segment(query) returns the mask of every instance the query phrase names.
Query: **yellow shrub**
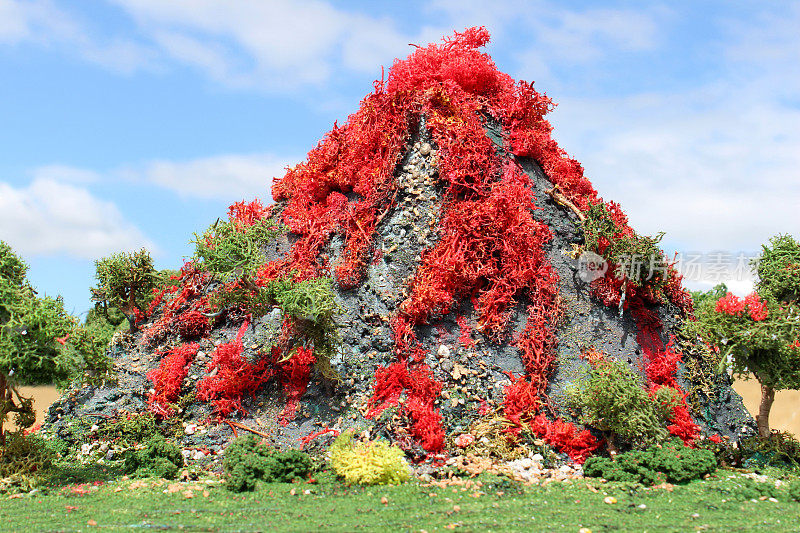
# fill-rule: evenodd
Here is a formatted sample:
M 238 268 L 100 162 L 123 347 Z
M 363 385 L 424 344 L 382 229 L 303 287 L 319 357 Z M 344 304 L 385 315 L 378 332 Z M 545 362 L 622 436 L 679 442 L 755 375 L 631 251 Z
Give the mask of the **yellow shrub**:
M 364 485 L 385 484 L 399 484 L 409 479 L 409 468 L 403 456 L 403 451 L 385 441 L 377 441 L 359 442 L 354 439 L 352 432 L 346 432 L 339 436 L 330 448 L 330 464 L 336 473 L 350 483 L 355 483 Z

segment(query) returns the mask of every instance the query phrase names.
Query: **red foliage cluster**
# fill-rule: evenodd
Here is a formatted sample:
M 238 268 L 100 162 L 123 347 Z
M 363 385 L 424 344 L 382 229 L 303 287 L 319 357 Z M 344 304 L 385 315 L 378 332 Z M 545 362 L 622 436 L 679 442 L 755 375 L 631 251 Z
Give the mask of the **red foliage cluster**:
M 228 213 L 229 221 L 233 223 L 237 229 L 242 229 L 253 225 L 260 220 L 269 216 L 270 208 L 265 208 L 258 199 L 248 202 L 240 201 L 229 206 Z
M 745 309 L 745 302 L 734 294 L 729 292 L 723 297 L 718 300 L 715 307 L 715 311 L 731 315 L 738 315 Z
M 539 435 L 548 444 L 565 453 L 576 463 L 582 464 L 601 444 L 587 429 L 580 430 L 573 423 L 557 419 L 552 421 L 541 415 L 537 415 L 533 419 L 530 427 L 533 433 Z
M 280 350 L 275 349 L 271 357 L 263 357 L 255 364 L 248 363 L 242 356 L 243 346 L 242 339 L 246 330 L 249 326 L 249 322 L 245 321 L 240 328 L 236 338 L 231 342 L 219 345 L 206 369 L 210 374 L 205 377 L 198 383 L 197 392 L 198 399 L 212 403 L 216 416 L 224 417 L 235 411 L 245 412 L 241 402 L 245 395 L 251 395 L 274 376 L 274 359 L 280 355 Z
M 202 322 L 208 323 L 208 319 L 199 313 L 204 312 L 208 313 L 212 310 L 204 293 L 204 285 L 209 281 L 209 274 L 202 272 L 194 262 L 186 262 L 182 268 L 179 275 L 170 277 L 171 283 L 155 293 L 155 297 L 149 306 L 148 315 L 150 316 L 161 306 L 161 316 L 144 331 L 144 340 L 149 343 L 161 339 L 171 328 L 177 328 L 184 338 L 193 338 L 205 336 L 210 329 L 210 324 L 203 327 Z
M 518 435 L 523 428 L 527 428 L 534 434 L 539 436 L 547 443 L 560 451 L 569 455 L 572 460 L 578 463 L 582 463 L 602 444 L 587 429 L 580 429 L 572 423 L 561 419 L 550 420 L 541 414 L 536 414 L 540 409 L 542 402 L 542 393 L 539 389 L 539 385 L 523 378 L 518 378 L 509 373 L 511 384 L 506 387 L 504 402 L 504 416 L 516 426 L 509 427 L 509 432 L 513 435 Z
M 471 335 L 471 328 L 467 322 L 467 318 L 462 315 L 458 315 L 456 320 L 459 327 L 460 332 L 459 337 L 459 341 L 463 346 L 468 347 L 472 347 L 476 344 Z
M 670 433 L 681 438 L 685 444 L 692 445 L 699 434 L 699 426 L 692 420 L 685 398 L 685 394 L 679 386 L 676 379 L 678 364 L 681 360 L 681 354 L 672 350 L 672 342 L 665 346 L 662 337 L 663 326 L 660 319 L 652 309 L 647 308 L 645 304 L 640 298 L 630 304 L 637 328 L 637 341 L 644 354 L 645 370 L 652 392 L 663 386 L 669 386 L 679 391 L 682 395 L 681 400 L 673 409 L 673 415 L 667 428 Z
M 280 364 L 280 372 L 284 387 L 287 402 L 285 407 L 281 414 L 281 419 L 284 423 L 294 418 L 298 402 L 303 395 L 305 394 L 313 366 L 316 361 L 316 357 L 311 349 L 303 347 L 298 347 L 287 360 Z
M 715 311 L 733 316 L 741 316 L 746 309 L 751 319 L 755 321 L 761 321 L 767 318 L 768 314 L 768 308 L 766 302 L 760 298 L 758 294 L 754 292 L 742 299 L 730 292 L 718 300 L 715 307 Z
M 204 315 L 197 308 L 187 310 L 176 318 L 178 333 L 185 339 L 190 339 L 203 337 L 207 335 L 211 328 L 211 324 L 208 318 Z
M 488 335 L 499 336 L 505 331 L 510 308 L 517 293 L 523 289 L 533 287 L 541 276 L 552 276 L 552 269 L 543 259 L 542 245 L 552 238 L 549 227 L 533 219 L 531 212 L 534 208 L 527 177 L 515 167 L 508 166 L 498 182 L 492 184 L 486 195 L 472 200 L 453 201 L 448 207 L 441 224 L 442 237 L 435 247 L 424 252 L 421 262 L 410 286 L 410 296 L 400 305 L 400 310 L 416 324 L 424 323 L 433 315 L 448 313 L 458 298 L 467 294 L 477 294 L 476 309 L 478 315 L 478 328 Z M 443 159 L 449 159 L 446 151 Z
M 194 343 L 177 346 L 165 353 L 158 367 L 147 373 L 147 378 L 153 383 L 154 391 L 150 396 L 148 402 L 150 409 L 160 416 L 171 416 L 173 411 L 169 404 L 175 402 L 179 397 L 182 384 L 199 349 L 199 345 Z
M 375 417 L 389 407 L 397 405 L 403 393 L 407 394 L 401 410 L 410 417 L 413 422 L 410 432 L 427 452 L 437 452 L 442 449 L 444 442 L 444 434 L 441 424 L 441 416 L 434 406 L 434 402 L 441 392 L 442 385 L 435 380 L 429 367 L 424 363 L 417 363 L 410 367 L 403 360 L 385 367 L 377 368 L 375 374 L 375 392 L 370 402 L 370 408 L 367 417 Z

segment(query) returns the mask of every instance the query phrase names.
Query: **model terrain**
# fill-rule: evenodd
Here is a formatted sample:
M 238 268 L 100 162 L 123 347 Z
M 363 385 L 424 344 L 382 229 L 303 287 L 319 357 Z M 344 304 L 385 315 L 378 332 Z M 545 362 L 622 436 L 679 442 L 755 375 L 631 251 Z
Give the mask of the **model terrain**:
M 752 422 L 727 380 L 715 376 L 711 356 L 699 340 L 682 335 L 682 324 L 692 316 L 692 301 L 654 238 L 637 235 L 618 205 L 599 196 L 579 164 L 557 145 L 545 116 L 554 104 L 530 84 L 505 76 L 480 49 L 489 39 L 485 30 L 471 29 L 398 60 L 344 124 L 335 126 L 301 163 L 273 182 L 273 205 L 242 201 L 197 240 L 197 253 L 136 318 L 136 333 L 116 335 L 111 350 L 118 381 L 114 386 L 73 390 L 50 410 L 46 430 L 58 433 L 72 417 L 151 413 L 162 419 L 173 417 L 206 430 L 184 436 L 185 445 L 223 447 L 236 431 L 229 420 L 263 432 L 280 448 L 320 442 L 350 427 L 394 441 L 417 461 L 453 450 L 455 437 L 502 418 L 503 431 L 512 443 L 523 433 L 580 462 L 615 436 L 592 425 L 570 403 L 570 389 L 598 358 L 626 365 L 652 397 L 672 403 L 663 421 L 664 431 L 687 442 L 714 434 L 735 440 L 751 431 Z M 605 272 L 588 280 L 578 260 L 589 252 L 605 260 Z M 635 272 L 623 263 L 631 255 L 648 261 Z

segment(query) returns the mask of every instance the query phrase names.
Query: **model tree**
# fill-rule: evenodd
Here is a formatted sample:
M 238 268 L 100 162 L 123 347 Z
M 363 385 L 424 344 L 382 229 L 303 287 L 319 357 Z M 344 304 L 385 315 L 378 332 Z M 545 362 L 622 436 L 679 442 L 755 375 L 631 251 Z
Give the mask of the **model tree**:
M 751 372 L 761 385 L 761 400 L 756 418 L 759 434 L 764 437 L 770 436 L 769 416 L 776 390 L 800 388 L 800 244 L 789 235 L 777 235 L 762 247 L 762 253 L 753 263 L 753 270 L 759 276 L 754 292 L 742 299 L 729 292 L 719 298 L 718 286 L 711 290 L 718 292 L 718 298 L 703 300 L 697 309 L 698 329 L 703 336 L 720 351 L 722 365 L 730 364 L 735 374 L 744 376 Z
M 132 253 L 117 253 L 96 261 L 96 278 L 99 286 L 91 288 L 92 300 L 98 303 L 98 307 L 107 319 L 112 319 L 111 312 L 116 309 L 122 312 L 128 320 L 131 333 L 135 332 L 137 316 L 143 315 L 145 307 L 154 287 L 156 287 L 159 275 L 154 268 L 152 258 L 147 250 L 143 249 Z
M 5 242 L 0 241 L 0 445 L 5 445 L 5 432 L 3 427 L 10 413 L 14 413 L 17 427 L 21 429 L 31 426 L 34 421 L 33 400 L 22 396 L 17 388 L 21 385 L 32 385 L 62 383 L 76 377 L 88 377 L 101 380 L 108 371 L 108 360 L 105 356 L 105 346 L 91 335 L 77 320 L 66 312 L 61 298 L 39 297 L 26 278 L 28 267 Z

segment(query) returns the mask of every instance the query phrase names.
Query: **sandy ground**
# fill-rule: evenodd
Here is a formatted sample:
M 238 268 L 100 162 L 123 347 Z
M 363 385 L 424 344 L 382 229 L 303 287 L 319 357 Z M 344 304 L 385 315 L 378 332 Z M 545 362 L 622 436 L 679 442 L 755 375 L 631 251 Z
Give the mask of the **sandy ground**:
M 800 435 L 800 390 L 788 390 L 777 392 L 770 419 L 772 428 L 791 432 L 796 435 Z M 58 393 L 54 387 L 46 386 L 44 387 L 22 387 L 23 395 L 34 395 L 37 414 L 37 423 L 41 422 L 46 410 L 58 397 Z M 746 381 L 737 381 L 734 386 L 735 390 L 742 395 L 745 405 L 751 413 L 756 413 L 760 397 L 760 387 L 754 379 Z

